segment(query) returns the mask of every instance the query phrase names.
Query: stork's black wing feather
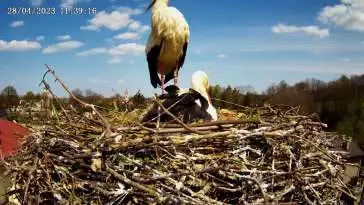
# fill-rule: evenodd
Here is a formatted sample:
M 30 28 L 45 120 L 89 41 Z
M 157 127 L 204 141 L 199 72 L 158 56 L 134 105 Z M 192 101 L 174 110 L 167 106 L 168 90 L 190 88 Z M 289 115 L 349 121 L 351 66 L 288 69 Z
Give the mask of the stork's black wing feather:
M 161 85 L 161 81 L 159 78 L 157 70 L 158 60 L 159 55 L 162 47 L 163 41 L 160 42 L 162 43 L 151 48 L 151 49 L 147 54 L 148 67 L 149 69 L 150 79 L 151 83 L 154 88 L 157 88 L 158 85 Z
M 179 61 L 179 68 L 178 69 L 182 67 L 184 64 L 185 59 L 186 57 L 188 45 L 188 43 L 187 41 L 184 45 L 183 49 L 183 53 Z
M 204 110 L 207 110 L 209 105 L 207 99 L 206 99 L 199 93 L 191 88 L 190 91 L 190 92 L 194 94 L 195 99 L 198 99 L 199 100 L 201 104 L 201 108 Z
M 180 58 L 178 63 L 177 72 L 179 72 L 179 70 L 184 64 L 184 63 L 186 56 L 188 46 L 188 42 L 186 42 L 183 47 L 183 52 Z M 167 74 L 166 75 L 165 79 L 165 83 L 170 82 L 168 81 L 174 78 L 174 72 L 175 68 L 173 71 Z
M 173 95 L 173 92 L 166 95 L 162 101 L 163 106 L 176 116 L 183 116 L 183 120 L 186 124 L 196 120 L 202 119 L 205 121 L 210 121 L 212 118 L 206 110 L 208 105 L 206 100 L 197 92 L 191 89 L 190 88 L 190 92 L 187 92 L 180 95 Z M 141 121 L 144 122 L 152 121 L 152 119 L 158 117 L 158 106 L 156 103 L 143 117 Z M 173 118 L 164 112 L 160 117 L 160 122 L 165 122 L 173 120 Z M 200 99 L 202 106 L 197 105 L 195 100 Z M 175 86 L 171 86 L 170 90 L 177 89 L 179 88 Z
M 204 122 L 211 121 L 212 119 L 211 115 L 204 109 L 196 104 L 194 104 L 186 109 L 184 113 L 184 118 L 183 118 L 185 123 L 190 123 L 196 120 L 203 119 Z

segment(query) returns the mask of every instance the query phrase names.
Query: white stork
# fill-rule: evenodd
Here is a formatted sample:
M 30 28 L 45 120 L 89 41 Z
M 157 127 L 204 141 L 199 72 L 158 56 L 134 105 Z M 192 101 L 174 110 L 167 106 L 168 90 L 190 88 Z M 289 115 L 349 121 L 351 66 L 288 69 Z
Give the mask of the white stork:
M 216 110 L 212 104 L 208 92 L 209 86 L 207 74 L 201 71 L 196 71 L 192 77 L 192 89 L 180 89 L 176 86 L 171 85 L 166 87 L 167 94 L 161 95 L 160 97 L 163 101 L 163 106 L 167 108 L 172 113 L 177 116 L 183 115 L 183 121 L 186 123 L 193 122 L 191 121 L 202 119 L 205 121 L 217 121 L 217 114 Z M 156 121 L 158 114 L 158 105 L 154 104 L 151 108 L 142 118 L 141 121 L 143 122 Z M 167 114 L 163 114 L 159 117 L 161 122 L 165 122 L 173 119 Z
M 175 87 L 177 85 L 178 71 L 183 66 L 186 55 L 189 39 L 190 32 L 189 31 L 189 26 L 181 12 L 177 9 L 173 7 L 169 7 L 168 4 L 169 0 L 153 0 L 147 9 L 148 10 L 153 6 L 151 25 L 151 31 L 145 51 L 146 52 L 149 70 L 151 84 L 155 88 L 160 84 L 162 91 L 162 95 L 164 92 L 164 85 L 173 78 Z M 162 76 L 159 79 L 158 73 Z
M 217 119 L 217 112 L 213 105 L 212 104 L 210 97 L 208 93 L 209 89 L 209 84 L 208 77 L 206 73 L 202 71 L 197 71 L 193 73 L 191 81 L 192 87 L 192 89 L 199 93 L 206 101 L 206 102 L 201 101 L 201 100 L 195 102 L 198 104 L 202 107 L 207 107 L 207 109 L 206 111 L 211 115 L 212 119 L 216 121 Z M 206 104 L 207 101 L 207 106 Z

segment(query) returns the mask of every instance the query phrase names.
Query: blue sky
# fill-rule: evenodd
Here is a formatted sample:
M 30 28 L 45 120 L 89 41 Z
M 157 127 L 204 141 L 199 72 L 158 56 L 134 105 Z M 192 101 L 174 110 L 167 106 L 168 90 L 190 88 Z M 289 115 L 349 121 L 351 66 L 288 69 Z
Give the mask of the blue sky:
M 258 91 L 264 90 L 271 84 L 284 80 L 291 84 L 307 78 L 315 78 L 326 81 L 337 78 L 342 74 L 350 75 L 364 73 L 364 0 L 327 0 L 323 1 L 311 0 L 201 0 L 170 0 L 170 5 L 178 8 L 184 15 L 190 26 L 191 37 L 185 64 L 180 72 L 179 83 L 181 87 L 188 87 L 192 73 L 197 70 L 204 70 L 209 76 L 212 84 L 239 86 L 244 85 L 251 85 Z M 139 89 L 148 96 L 154 93 L 160 93 L 160 89 L 154 89 L 150 83 L 144 48 L 150 31 L 150 12 L 143 13 L 150 0 L 6 0 L 2 0 L 0 4 L 0 89 L 10 84 L 15 86 L 21 95 L 27 91 L 40 92 L 38 84 L 45 69 L 43 64 L 48 63 L 55 68 L 59 76 L 72 88 L 91 89 L 105 95 L 113 95 L 113 90 L 123 94 L 126 88 L 133 95 Z M 8 8 L 21 8 L 56 8 L 56 15 L 19 14 L 8 14 Z M 69 15 L 61 14 L 61 8 L 96 8 L 96 14 Z M 58 95 L 64 95 L 63 90 L 56 84 L 50 83 Z

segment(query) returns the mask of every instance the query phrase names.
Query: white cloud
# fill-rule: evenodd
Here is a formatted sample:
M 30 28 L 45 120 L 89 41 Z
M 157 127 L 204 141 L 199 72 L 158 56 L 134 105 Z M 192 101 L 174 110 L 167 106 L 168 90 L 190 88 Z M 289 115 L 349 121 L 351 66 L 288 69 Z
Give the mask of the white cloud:
M 217 55 L 217 57 L 218 58 L 222 59 L 227 57 L 228 56 L 224 54 L 221 54 Z
M 43 36 L 37 36 L 36 39 L 36 41 L 41 41 L 45 39 L 45 37 Z
M 121 40 L 119 39 L 128 40 L 135 40 L 140 39 L 143 34 L 149 30 L 150 30 L 150 26 L 148 25 L 143 25 L 138 21 L 134 21 L 128 26 L 131 31 L 132 29 L 132 32 L 125 32 L 118 35 L 114 36 L 114 40 L 115 39 Z
M 138 33 L 134 32 L 127 32 L 114 36 L 114 39 L 118 39 L 121 40 L 119 39 L 128 40 L 135 40 L 140 38 L 140 35 Z
M 30 4 L 33 6 L 38 6 L 42 5 L 43 1 L 44 0 L 30 0 Z
M 92 19 L 88 20 L 88 25 L 84 26 L 81 26 L 80 30 L 98 31 L 103 27 L 104 27 L 113 31 L 128 27 L 132 30 L 141 33 L 143 33 L 149 30 L 151 28 L 147 25 L 143 25 L 138 21 L 132 19 L 131 16 L 135 15 L 139 15 L 143 13 L 143 10 L 136 8 L 138 9 L 133 9 L 129 7 L 115 7 L 114 6 L 115 10 L 109 13 L 105 11 L 101 11 L 96 14 Z
M 105 43 L 106 42 L 109 44 L 114 44 L 114 40 L 110 38 L 105 39 Z
M 140 28 L 139 32 L 143 33 L 149 30 L 150 30 L 150 26 L 148 25 L 144 25 Z
M 101 11 L 96 14 L 91 20 L 88 20 L 89 24 L 89 25 L 81 27 L 81 30 L 98 31 L 103 27 L 107 28 L 113 31 L 121 29 L 126 27 L 131 23 L 134 21 L 130 18 L 130 14 L 126 13 L 123 13 L 119 11 L 114 11 L 110 13 L 104 12 L 106 11 Z
M 120 79 L 117 81 L 117 84 L 123 84 L 125 81 L 126 80 Z
M 61 0 L 61 4 L 60 7 L 68 7 L 66 8 L 72 7 L 76 4 L 76 0 Z
M 122 62 L 124 61 L 120 58 L 115 57 L 107 61 L 107 63 L 112 64 L 117 64 Z
M 71 50 L 76 49 L 84 45 L 82 42 L 76 41 L 65 41 L 60 43 L 51 45 L 45 48 L 44 48 L 42 52 L 47 54 L 52 53 L 67 51 Z
M 331 23 L 335 25 L 340 26 L 348 30 L 359 31 L 364 32 L 364 0 L 341 0 L 341 3 L 333 6 L 327 6 L 322 9 L 318 17 L 319 20 L 324 23 L 329 24 Z
M 129 25 L 129 28 L 133 30 L 137 30 L 141 27 L 141 23 L 139 21 L 135 21 Z
M 71 39 L 71 36 L 69 35 L 60 35 L 62 36 L 57 36 L 56 38 L 61 41 L 67 41 Z
M 303 33 L 307 35 L 323 38 L 329 36 L 329 29 L 320 29 L 319 27 L 315 26 L 303 26 L 299 27 L 294 25 L 287 25 L 279 23 L 271 28 L 273 33 L 278 33 L 276 34 L 285 33 Z
M 107 52 L 107 49 L 105 48 L 94 48 L 87 50 L 79 52 L 79 53 L 76 54 L 79 56 L 88 56 L 93 55 L 102 54 Z
M 149 30 L 150 30 L 150 26 L 148 25 L 142 25 L 139 21 L 136 21 L 132 22 L 129 26 L 130 29 L 134 31 L 136 31 L 140 33 L 143 33 Z
M 145 46 L 140 44 L 132 43 L 127 43 L 125 44 L 120 44 L 117 46 L 111 48 L 108 52 L 111 55 L 115 56 L 128 54 L 132 54 L 137 55 L 143 53 L 145 49 Z
M 321 42 L 307 43 L 273 43 L 269 43 L 262 45 L 257 44 L 249 46 L 243 46 L 245 47 L 240 49 L 238 51 L 251 53 L 252 52 L 301 52 L 324 53 L 345 53 L 347 52 L 360 53 L 364 52 L 364 46 L 357 46 L 353 44 L 345 43 L 335 43 L 325 42 L 319 41 Z
M 349 58 L 341 58 L 340 61 L 343 62 L 351 62 L 351 59 Z
M 5 40 L 0 40 L 0 51 L 22 51 L 40 49 L 41 47 L 41 46 L 38 42 L 34 41 L 27 41 L 25 40 L 21 41 L 13 40 L 9 42 L 3 41 Z
M 24 26 L 24 21 L 15 21 L 11 23 L 10 26 L 11 27 L 13 28 L 20 27 Z
M 126 43 L 124 44 L 120 44 L 116 46 L 108 48 L 94 48 L 87 50 L 82 51 L 77 53 L 76 55 L 79 56 L 88 56 L 100 54 L 104 54 L 109 56 L 112 58 L 106 62 L 113 64 L 119 63 L 124 61 L 118 56 L 120 56 L 129 54 L 138 55 L 144 53 L 145 47 L 144 45 L 133 43 Z
M 108 81 L 97 78 L 89 78 L 89 82 L 93 84 L 108 84 Z
M 121 13 L 125 13 L 129 15 L 139 15 L 143 13 L 143 10 L 136 8 L 138 9 L 133 9 L 129 7 L 118 7 L 118 11 L 123 12 Z
M 65 7 L 69 8 L 73 7 L 77 4 L 83 2 L 89 2 L 92 0 L 61 0 L 61 4 L 60 7 Z

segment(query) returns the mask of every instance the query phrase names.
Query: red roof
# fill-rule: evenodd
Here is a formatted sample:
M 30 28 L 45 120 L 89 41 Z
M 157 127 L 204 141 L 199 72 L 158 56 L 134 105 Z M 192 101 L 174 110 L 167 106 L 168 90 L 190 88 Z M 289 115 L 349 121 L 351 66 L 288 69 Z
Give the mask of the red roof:
M 22 126 L 12 122 L 5 120 L 0 119 L 0 160 L 1 160 L 16 153 L 17 149 L 18 149 L 21 142 L 26 139 L 30 133 L 30 131 L 26 128 Z

